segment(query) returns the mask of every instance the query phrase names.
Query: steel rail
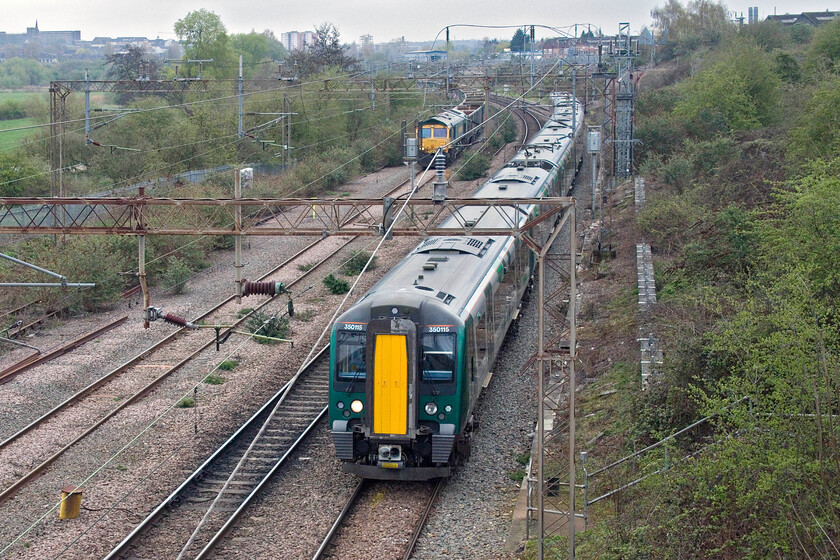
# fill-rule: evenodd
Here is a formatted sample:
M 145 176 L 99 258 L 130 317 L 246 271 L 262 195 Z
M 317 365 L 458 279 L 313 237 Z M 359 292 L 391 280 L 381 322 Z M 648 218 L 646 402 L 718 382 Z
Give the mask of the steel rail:
M 50 465 L 68 450 L 122 410 L 140 399 L 206 349 L 215 344 L 215 338 L 208 341 L 195 351 L 142 388 L 132 396 L 98 420 L 86 430 L 32 470 L 0 493 L 0 505 L 25 484 L 40 474 Z M 150 349 L 93 383 L 46 414 L 0 444 L 1 449 L 25 433 L 30 431 L 74 402 L 79 400 L 144 358 L 153 349 Z M 243 322 L 263 307 L 275 300 L 279 296 L 273 296 L 256 306 L 253 310 L 236 321 L 234 326 Z M 317 269 L 317 265 L 286 286 L 291 286 L 305 278 Z M 319 265 L 348 245 L 352 239 L 339 247 L 323 260 Z M 167 342 L 184 329 L 182 328 L 166 338 L 161 342 Z M 197 321 L 216 311 L 221 305 L 205 313 Z M 294 259 L 285 260 L 284 265 Z M 263 279 L 274 272 L 262 276 Z M 225 303 L 235 297 L 231 296 Z
M 58 348 L 50 351 L 44 354 L 30 356 L 11 366 L 0 372 L 0 384 L 6 383 L 18 374 L 26 370 L 56 358 L 78 347 L 123 323 L 129 318 L 126 314 L 118 319 L 100 327 Z
M 353 493 L 345 504 L 341 511 L 322 542 L 320 546 L 313 556 L 312 560 L 321 560 L 326 552 L 330 547 L 334 538 L 337 534 L 344 521 L 361 494 L 368 484 L 366 479 L 361 479 L 358 484 Z
M 410 560 L 420 536 L 422 530 L 425 526 L 433 506 L 446 480 L 445 478 L 438 478 L 435 482 L 428 502 L 416 526 L 403 557 L 404 560 Z
M 245 431 L 253 427 L 261 416 L 272 408 L 275 404 L 291 387 L 291 381 L 285 384 L 269 399 L 194 471 L 115 547 L 111 551 L 103 560 L 112 560 L 120 555 L 158 519 L 168 506 L 180 497 L 190 484 L 196 481 L 213 462 L 220 459 L 221 455 L 243 435 Z M 322 358 L 329 348 L 327 344 L 304 366 L 305 369 L 312 368 Z
M 329 405 L 326 405 L 321 411 L 312 421 L 278 461 L 275 465 L 264 477 L 225 523 L 221 529 L 216 533 L 195 558 L 195 560 L 203 560 L 211 553 L 250 504 L 253 499 L 257 496 L 270 479 L 296 448 L 309 434 L 315 426 L 324 416 L 328 412 Z
M 15 315 L 15 314 L 41 302 L 40 300 L 36 300 L 26 303 L 25 303 L 16 308 L 9 311 L 3 312 L 0 316 L 0 320 L 1 320 L 11 315 Z

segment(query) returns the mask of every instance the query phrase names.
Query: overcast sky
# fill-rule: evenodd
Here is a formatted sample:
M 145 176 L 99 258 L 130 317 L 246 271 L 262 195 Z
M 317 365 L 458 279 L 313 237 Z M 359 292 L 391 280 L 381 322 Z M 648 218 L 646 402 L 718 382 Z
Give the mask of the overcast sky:
M 619 22 L 629 22 L 634 34 L 650 22 L 650 10 L 666 0 L 591 0 L 585 1 L 553 0 L 525 3 L 508 0 L 430 0 L 415 2 L 392 0 L 238 0 L 203 0 L 199 2 L 171 0 L 0 0 L 0 32 L 21 33 L 37 19 L 41 30 L 80 30 L 82 39 L 89 40 L 96 36 L 138 36 L 175 38 L 172 24 L 190 11 L 205 8 L 218 14 L 230 33 L 271 30 L 279 37 L 281 32 L 310 30 L 326 20 L 336 25 L 344 42 L 358 41 L 360 35 L 371 34 L 375 42 L 385 42 L 401 37 L 411 41 L 431 41 L 443 27 L 464 24 L 491 26 L 532 24 L 563 28 L 579 23 L 599 27 L 607 34 L 615 34 Z M 761 19 L 775 12 L 823 11 L 833 6 L 816 4 L 812 1 L 789 0 L 772 2 L 742 0 L 743 4 L 727 3 L 729 10 L 746 13 L 749 5 L 758 6 Z M 514 29 L 499 29 L 452 27 L 451 37 L 455 39 L 476 39 L 485 37 L 510 39 Z M 553 35 L 550 31 L 537 29 L 537 38 Z M 534 13 L 526 14 L 525 5 L 536 8 Z

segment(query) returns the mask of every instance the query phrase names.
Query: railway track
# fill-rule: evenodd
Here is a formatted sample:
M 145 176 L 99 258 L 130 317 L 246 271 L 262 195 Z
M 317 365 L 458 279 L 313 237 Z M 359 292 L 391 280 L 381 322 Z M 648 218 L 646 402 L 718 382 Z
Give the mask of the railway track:
M 428 483 L 405 485 L 375 481 L 361 480 L 341 511 L 316 552 L 313 556 L 313 560 L 341 559 L 358 557 L 366 559 L 368 551 L 379 550 L 383 557 L 410 560 L 423 528 L 446 480 L 442 478 Z M 372 509 L 371 504 L 382 507 L 378 502 L 385 493 L 389 493 L 387 508 L 387 521 L 380 514 L 375 521 L 364 519 Z M 357 539 L 361 531 L 365 531 L 364 555 L 359 554 Z M 418 504 L 417 494 L 426 494 L 425 502 L 419 501 L 424 508 L 404 506 Z M 394 550 L 394 542 L 403 542 L 401 552 Z
M 324 415 L 327 408 L 329 355 L 326 346 L 290 381 L 275 395 L 208 459 L 159 505 L 120 543 L 107 555 L 106 560 L 126 559 L 181 558 L 207 558 L 267 482 Z
M 31 470 L 0 491 L 0 504 L 14 495 L 29 482 L 47 470 L 53 463 L 74 446 L 120 412 L 138 401 L 216 342 L 215 337 L 188 349 L 172 343 L 181 338 L 201 340 L 200 336 L 182 337 L 186 329 L 181 327 L 154 345 L 95 381 L 4 440 L 0 442 L 0 459 L 5 449 L 15 446 L 26 446 L 27 450 L 36 449 L 41 453 L 40 458 L 31 458 L 31 462 L 40 461 Z M 96 419 L 68 442 L 58 449 L 47 450 L 37 441 L 50 438 L 39 437 L 39 430 L 61 423 L 61 417 L 73 407 L 83 402 L 89 403 L 97 392 L 123 377 L 138 381 L 139 389 L 115 407 L 107 408 L 106 404 L 114 402 L 111 398 L 100 399 L 92 414 Z M 306 278 L 312 275 L 323 263 L 353 242 L 357 237 L 350 237 L 345 239 L 315 266 L 306 271 L 293 281 L 285 284 L 287 288 L 292 288 Z M 261 277 L 256 281 L 264 281 L 292 263 L 312 248 L 324 242 L 324 239 L 318 239 Z M 221 338 L 275 300 L 279 296 L 271 296 L 255 306 L 251 311 L 235 321 L 231 327 L 220 334 Z M 208 319 L 235 300 L 235 296 L 230 296 L 191 321 L 195 323 Z M 406 180 L 384 196 L 392 194 L 408 185 Z M 153 374 L 162 368 L 166 370 L 158 375 Z M 162 364 L 149 364 L 153 360 Z M 33 440 L 28 446 L 26 441 Z
M 188 350 L 179 346 L 172 349 L 171 344 L 186 328 L 180 328 L 151 347 L 89 385 L 0 443 L 0 452 L 14 444 L 27 445 L 27 441 L 21 441 L 24 436 L 31 434 L 27 440 L 34 440 L 29 447 L 45 452 L 44 444 L 36 445 L 37 441 L 45 439 L 39 436 L 38 430 L 49 424 L 61 421 L 60 416 L 85 399 L 118 379 L 129 378 L 140 386 L 133 394 L 115 407 L 107 408 L 101 403 L 112 403 L 114 399 L 100 399 L 100 406 L 93 412 L 97 419 L 73 439 L 44 459 L 32 469 L 0 492 L 0 503 L 12 496 L 26 484 L 42 473 L 67 451 L 121 411 L 139 400 L 196 357 L 216 343 L 216 338 L 190 337 L 199 343 Z M 273 295 L 257 305 L 234 323 L 233 328 L 242 323 L 273 301 L 278 297 Z M 294 261 L 317 242 L 311 244 L 262 277 L 261 280 L 270 277 Z M 196 322 L 210 317 L 235 299 L 233 295 L 192 321 Z M 287 283 L 287 287 L 293 287 L 319 269 L 318 265 L 302 273 L 294 282 Z M 161 368 L 147 362 L 153 353 L 157 362 L 162 362 L 164 373 L 156 374 Z M 331 252 L 328 258 L 347 246 L 353 240 L 346 240 Z M 167 350 L 167 355 L 159 356 L 161 349 Z M 88 409 L 94 406 L 87 404 Z
M 31 355 L 1 371 L 0 372 L 0 384 L 10 381 L 13 377 L 22 372 L 65 354 L 75 349 L 89 341 L 125 322 L 129 316 L 123 316 L 76 339 L 44 354 L 37 354 Z

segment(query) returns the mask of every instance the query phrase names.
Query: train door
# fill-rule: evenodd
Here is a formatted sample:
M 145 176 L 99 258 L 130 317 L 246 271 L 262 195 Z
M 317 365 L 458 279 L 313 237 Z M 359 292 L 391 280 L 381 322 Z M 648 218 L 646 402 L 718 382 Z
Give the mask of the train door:
M 413 405 L 416 401 L 416 326 L 410 320 L 394 318 L 369 322 L 367 334 L 368 345 L 367 354 L 368 364 L 373 364 L 373 374 L 367 377 L 367 394 L 370 407 L 372 433 L 377 435 L 406 436 L 416 423 L 416 412 Z
M 388 334 L 377 334 L 375 338 L 374 361 L 374 432 L 384 434 L 398 434 L 402 435 L 407 433 L 408 397 L 408 372 L 406 335 Z

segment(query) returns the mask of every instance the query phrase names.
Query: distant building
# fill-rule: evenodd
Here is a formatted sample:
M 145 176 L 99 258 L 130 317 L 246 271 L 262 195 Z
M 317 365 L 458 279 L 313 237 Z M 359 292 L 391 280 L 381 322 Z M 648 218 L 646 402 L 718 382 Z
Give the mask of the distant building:
M 79 30 L 57 31 L 40 31 L 37 20 L 34 27 L 27 27 L 25 33 L 8 33 L 4 32 L 0 33 L 0 43 L 5 44 L 22 44 L 28 42 L 37 42 L 43 44 L 72 44 L 76 41 L 81 41 L 81 33 Z
M 302 32 L 294 31 L 281 33 L 280 41 L 281 43 L 287 51 L 300 50 L 304 49 L 306 47 L 314 45 L 316 36 L 315 32 L 309 31 Z
M 803 12 L 800 14 L 793 14 L 771 15 L 767 16 L 766 21 L 774 21 L 786 26 L 791 26 L 797 24 L 801 24 L 810 25 L 816 27 L 829 22 L 840 16 L 840 12 L 827 10 L 823 12 Z
M 373 43 L 373 36 L 369 34 L 366 34 L 359 37 L 359 43 L 361 48 L 367 48 L 372 47 Z
M 447 52 L 443 50 L 421 50 L 419 51 L 414 51 L 405 53 L 403 58 L 407 61 L 420 62 L 430 62 L 446 60 L 447 58 Z

